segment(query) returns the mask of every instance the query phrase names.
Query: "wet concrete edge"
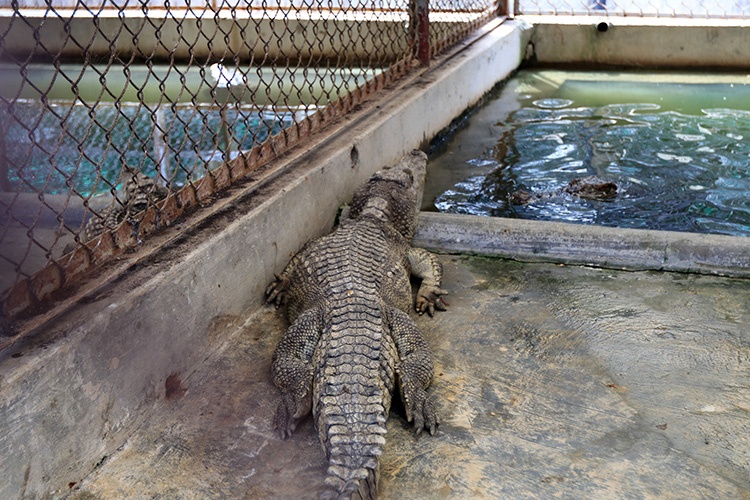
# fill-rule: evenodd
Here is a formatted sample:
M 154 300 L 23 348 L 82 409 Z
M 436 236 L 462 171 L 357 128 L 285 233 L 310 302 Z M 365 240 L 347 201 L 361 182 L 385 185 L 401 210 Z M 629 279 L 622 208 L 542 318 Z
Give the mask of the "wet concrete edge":
M 705 234 L 589 226 L 555 222 L 422 212 L 413 244 L 435 251 L 450 253 L 465 253 L 501 257 L 524 261 L 591 265 L 601 267 L 628 270 L 653 270 L 683 272 L 745 278 L 750 278 L 750 238 Z

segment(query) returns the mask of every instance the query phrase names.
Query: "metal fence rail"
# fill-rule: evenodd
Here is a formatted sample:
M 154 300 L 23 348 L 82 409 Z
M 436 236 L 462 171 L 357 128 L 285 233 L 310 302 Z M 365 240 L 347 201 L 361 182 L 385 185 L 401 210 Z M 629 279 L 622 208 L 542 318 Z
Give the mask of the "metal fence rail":
M 205 203 L 217 192 L 301 140 L 408 70 L 419 59 L 422 63 L 498 14 L 495 0 L 439 0 L 428 6 L 427 0 L 283 0 L 279 2 L 229 0 L 156 2 L 152 1 L 0 0 L 0 285 L 3 315 L 7 318 L 28 314 L 57 291 L 106 260 L 140 243 L 148 235 Z

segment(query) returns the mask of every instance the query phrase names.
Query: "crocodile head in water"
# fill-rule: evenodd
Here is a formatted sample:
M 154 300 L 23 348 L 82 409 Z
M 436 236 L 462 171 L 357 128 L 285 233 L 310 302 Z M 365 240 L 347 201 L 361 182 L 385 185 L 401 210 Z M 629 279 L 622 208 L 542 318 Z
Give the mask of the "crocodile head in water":
M 570 181 L 564 189 L 565 192 L 576 195 L 583 198 L 600 200 L 613 199 L 617 194 L 618 187 L 616 183 L 604 180 L 594 176 L 587 176 L 589 177 L 579 178 Z
M 615 182 L 607 181 L 594 176 L 587 176 L 589 177 L 577 178 L 572 180 L 561 189 L 550 191 L 543 191 L 535 193 L 524 190 L 519 190 L 510 194 L 509 201 L 515 205 L 523 205 L 558 196 L 565 194 L 569 194 L 582 198 L 596 200 L 610 200 L 616 197 L 618 192 L 618 187 Z

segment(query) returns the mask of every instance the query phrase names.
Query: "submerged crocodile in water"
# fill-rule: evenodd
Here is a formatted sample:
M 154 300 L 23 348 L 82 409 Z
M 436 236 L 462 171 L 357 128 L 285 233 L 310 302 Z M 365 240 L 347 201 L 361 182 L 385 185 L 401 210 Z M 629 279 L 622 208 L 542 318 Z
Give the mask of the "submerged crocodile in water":
M 416 301 L 416 312 L 431 314 L 446 307 L 441 287 L 442 267 L 434 255 L 410 245 L 426 171 L 426 154 L 415 150 L 394 167 L 381 170 L 355 192 L 348 218 L 332 233 L 309 243 L 297 254 L 267 291 L 267 302 L 286 303 L 291 325 L 274 352 L 271 377 L 283 394 L 272 423 L 282 439 L 290 436 L 299 421 L 312 411 L 315 424 L 329 461 L 326 498 L 376 498 L 380 454 L 385 443 L 386 421 L 396 384 L 400 391 L 408 421 L 413 422 L 416 434 L 426 429 L 433 435 L 439 422 L 433 398 L 426 391 L 433 377 L 433 363 L 427 343 L 408 313 L 412 300 L 410 274 L 422 279 Z
M 562 188 L 554 191 L 545 191 L 534 193 L 523 190 L 513 192 L 510 196 L 510 200 L 513 204 L 522 205 L 532 203 L 544 199 L 567 194 L 594 200 L 611 200 L 617 196 L 618 188 L 617 184 L 613 182 L 604 180 L 594 176 L 573 179 Z

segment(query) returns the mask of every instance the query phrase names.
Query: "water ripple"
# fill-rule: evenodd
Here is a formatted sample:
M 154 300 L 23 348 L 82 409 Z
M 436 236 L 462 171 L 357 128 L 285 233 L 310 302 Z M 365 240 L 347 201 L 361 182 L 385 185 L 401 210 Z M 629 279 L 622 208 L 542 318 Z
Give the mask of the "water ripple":
M 541 108 L 554 109 L 559 109 L 567 107 L 573 104 L 574 101 L 567 99 L 549 98 L 538 100 L 533 102 L 534 105 Z
M 547 98 L 537 100 L 511 114 L 505 125 L 511 130 L 504 137 L 502 164 L 487 175 L 471 177 L 438 197 L 436 204 L 439 211 L 599 224 L 611 226 L 720 233 L 750 236 L 750 140 L 750 111 L 717 108 L 703 110 L 702 116 L 662 110 L 658 104 L 614 104 L 596 107 L 575 106 L 576 102 L 566 99 Z M 595 175 L 618 183 L 620 190 L 615 201 L 592 201 L 564 194 L 561 189 L 571 180 L 586 175 Z M 510 194 L 520 188 L 539 196 L 531 203 L 519 206 L 510 203 Z M 499 158 L 489 160 L 478 155 L 477 164 L 496 162 Z

